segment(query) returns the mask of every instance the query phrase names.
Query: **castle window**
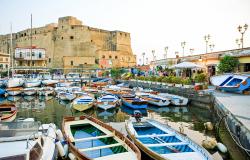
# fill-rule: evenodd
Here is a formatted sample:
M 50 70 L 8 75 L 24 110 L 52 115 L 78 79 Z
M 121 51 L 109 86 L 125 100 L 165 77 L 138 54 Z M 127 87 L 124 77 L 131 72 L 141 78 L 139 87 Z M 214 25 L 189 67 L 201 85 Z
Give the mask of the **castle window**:
M 93 42 L 93 40 L 90 41 Z
M 73 25 L 72 27 L 71 25 L 71 29 L 74 29 Z
M 63 40 L 63 37 L 60 38 Z
M 24 33 L 24 36 L 26 36 L 26 33 Z
M 50 64 L 51 62 L 51 58 L 50 57 L 48 61 L 49 61 Z
M 86 64 L 88 63 L 83 63 Z
M 102 58 L 105 58 L 105 55 L 103 55 Z
M 22 66 L 22 61 L 21 62 L 20 60 L 19 65 Z
M 32 57 L 36 56 L 35 55 L 34 51 L 33 53 L 32 51 Z
M 70 36 L 70 39 L 74 39 L 74 36 Z
M 73 66 L 73 61 L 71 61 L 71 66 Z
M 35 35 L 37 33 L 35 29 Z
M 32 65 L 33 67 L 35 63 L 33 62 L 35 61 L 32 61 Z
M 62 28 L 63 30 L 63 25 Z
M 125 38 L 127 35 L 128 34 L 125 34 Z
M 119 57 L 115 56 L 115 60 L 116 59 Z
M 110 55 L 109 58 L 110 59 L 113 57 Z
M 42 58 L 42 54 L 43 53 L 39 52 L 39 58 Z
M 119 34 L 122 36 L 122 33 Z

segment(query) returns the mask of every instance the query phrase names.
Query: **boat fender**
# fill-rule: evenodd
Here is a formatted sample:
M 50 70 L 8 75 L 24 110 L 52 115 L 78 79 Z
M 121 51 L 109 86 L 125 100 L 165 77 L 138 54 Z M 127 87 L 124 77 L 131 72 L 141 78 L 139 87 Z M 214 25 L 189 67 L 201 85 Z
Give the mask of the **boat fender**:
M 221 143 L 217 143 L 217 147 L 219 150 L 220 151 L 223 153 L 226 153 L 227 151 L 227 149 L 225 145 Z
M 63 157 L 65 156 L 65 153 L 64 148 L 61 142 L 60 141 L 56 139 L 55 142 L 57 148 L 60 156 Z
M 65 156 L 69 154 L 68 153 L 69 148 L 68 144 L 66 144 L 62 147 L 64 148 Z
M 208 122 L 204 123 L 204 125 L 205 129 L 210 131 L 213 130 L 213 124 L 211 122 Z
M 61 141 L 63 141 L 64 140 L 63 135 L 60 129 L 57 129 L 56 132 L 57 138 Z
M 76 159 L 75 155 L 70 152 L 68 155 L 68 158 L 71 160 L 76 160 Z

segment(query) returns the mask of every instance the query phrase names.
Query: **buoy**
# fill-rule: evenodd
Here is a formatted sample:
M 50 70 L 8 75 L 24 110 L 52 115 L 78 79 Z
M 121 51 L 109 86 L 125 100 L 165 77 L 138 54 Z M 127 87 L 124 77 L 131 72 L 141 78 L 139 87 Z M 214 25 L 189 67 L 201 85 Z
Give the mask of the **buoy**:
M 56 132 L 57 138 L 61 141 L 63 141 L 64 140 L 63 135 L 60 129 L 57 129 Z
M 211 122 L 208 122 L 204 123 L 205 130 L 206 129 L 210 131 L 213 130 L 213 124 Z
M 65 152 L 63 147 L 60 141 L 56 139 L 56 142 L 55 143 L 58 150 L 60 156 L 63 157 L 65 156 Z
M 215 138 L 207 138 L 207 139 L 202 141 L 202 146 L 207 149 L 211 149 L 215 148 L 215 147 L 217 144 L 217 142 Z
M 68 153 L 68 147 L 69 149 L 68 144 L 66 144 L 63 146 L 64 150 L 66 156 Z
M 72 160 L 76 160 L 76 158 L 74 154 L 70 153 L 69 152 L 68 157 L 69 159 Z
M 223 153 L 226 153 L 227 151 L 227 149 L 225 145 L 221 143 L 217 143 L 217 147 L 219 150 L 220 151 Z

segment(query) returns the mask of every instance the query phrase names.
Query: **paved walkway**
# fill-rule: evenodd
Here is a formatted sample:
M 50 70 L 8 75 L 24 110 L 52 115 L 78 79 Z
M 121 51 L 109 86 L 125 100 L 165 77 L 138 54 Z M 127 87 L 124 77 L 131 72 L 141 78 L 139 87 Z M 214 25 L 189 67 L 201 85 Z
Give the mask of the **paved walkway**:
M 250 95 L 245 95 L 228 93 L 224 93 L 219 91 L 215 91 L 214 93 L 215 97 L 219 102 L 219 103 L 223 104 L 223 106 L 237 118 L 249 131 L 250 129 Z

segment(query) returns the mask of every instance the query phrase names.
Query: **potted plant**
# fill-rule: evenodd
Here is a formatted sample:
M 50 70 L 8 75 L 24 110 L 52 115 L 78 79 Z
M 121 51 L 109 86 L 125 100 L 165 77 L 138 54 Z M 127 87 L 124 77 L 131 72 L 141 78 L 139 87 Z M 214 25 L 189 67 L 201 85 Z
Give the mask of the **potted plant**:
M 192 82 L 191 78 L 185 78 L 187 79 L 183 79 L 182 81 L 184 88 L 192 88 L 192 84 L 191 86 Z
M 203 85 L 206 81 L 207 78 L 205 74 L 203 73 L 199 73 L 201 74 L 197 74 L 194 79 L 195 81 L 195 85 Z

